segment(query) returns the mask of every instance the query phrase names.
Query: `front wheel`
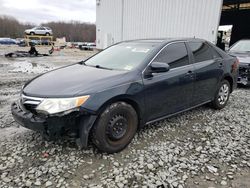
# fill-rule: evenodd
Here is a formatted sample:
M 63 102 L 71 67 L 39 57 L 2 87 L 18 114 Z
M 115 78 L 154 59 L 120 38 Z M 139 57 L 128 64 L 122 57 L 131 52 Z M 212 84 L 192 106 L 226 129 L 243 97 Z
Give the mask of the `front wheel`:
M 138 118 L 136 112 L 132 106 L 124 102 L 118 102 L 110 105 L 101 113 L 97 121 L 94 125 L 92 132 L 92 140 L 95 146 L 101 151 L 109 153 L 113 153 L 118 152 L 125 148 L 129 144 L 133 138 L 136 132 L 138 124 Z
M 225 107 L 228 101 L 230 94 L 230 89 L 231 87 L 228 81 L 226 80 L 224 80 L 220 83 L 218 91 L 217 90 L 216 95 L 213 101 L 212 102 L 212 106 L 216 109 L 221 109 Z

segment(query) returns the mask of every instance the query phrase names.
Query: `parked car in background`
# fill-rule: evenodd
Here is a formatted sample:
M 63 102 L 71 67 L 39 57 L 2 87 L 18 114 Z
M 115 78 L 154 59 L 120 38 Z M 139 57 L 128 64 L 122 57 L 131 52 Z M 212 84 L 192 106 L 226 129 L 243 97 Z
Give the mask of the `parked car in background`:
M 95 49 L 96 48 L 96 44 L 94 43 L 87 42 L 79 45 L 79 49 L 84 50 L 90 50 L 91 51 Z
M 7 38 L 0 38 L 0 45 L 11 45 L 18 44 L 18 43 L 15 39 Z
M 229 99 L 230 94 L 236 86 L 238 62 L 236 58 L 227 54 L 212 44 L 200 39 L 156 39 L 152 40 L 136 40 L 119 43 L 104 50 L 84 61 L 48 72 L 35 78 L 24 85 L 19 100 L 13 103 L 11 109 L 15 120 L 23 126 L 33 130 L 40 131 L 51 137 L 57 137 L 64 133 L 73 132 L 81 147 L 87 147 L 89 138 L 99 150 L 110 153 L 118 152 L 125 148 L 133 138 L 137 130 L 148 124 L 152 123 L 204 104 L 209 103 L 216 109 L 221 109 L 225 107 Z
M 18 45 L 18 46 L 22 47 L 26 47 L 27 45 L 26 41 L 24 40 L 19 40 Z
M 246 86 L 250 86 L 250 39 L 246 39 L 236 42 L 229 50 L 229 54 L 237 57 L 239 61 L 239 71 L 238 80 L 238 84 L 242 84 Z
M 25 34 L 30 35 L 44 35 L 48 36 L 53 35 L 52 29 L 48 27 L 38 26 L 40 27 L 33 27 L 35 28 L 25 30 Z
M 26 42 L 24 38 L 16 38 L 17 44 L 18 46 L 23 47 L 27 46 Z

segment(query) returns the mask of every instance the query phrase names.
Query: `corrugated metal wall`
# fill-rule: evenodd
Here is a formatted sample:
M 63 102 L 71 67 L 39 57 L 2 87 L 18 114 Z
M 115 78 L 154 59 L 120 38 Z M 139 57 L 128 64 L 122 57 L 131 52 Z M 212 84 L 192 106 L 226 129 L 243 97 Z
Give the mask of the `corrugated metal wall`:
M 96 25 L 96 40 L 97 48 L 102 49 L 108 46 L 117 42 L 121 41 L 121 37 L 122 27 L 121 29 L 122 23 L 122 0 L 101 0 L 99 1 L 97 0 L 96 11 L 96 18 L 97 16 Z M 98 6 L 98 2 L 100 3 Z
M 192 37 L 203 38 L 215 43 L 218 25 L 221 12 L 222 0 L 97 0 L 97 16 L 96 20 L 97 32 L 97 48 L 104 48 L 114 43 L 124 40 L 143 38 L 156 38 L 179 37 Z

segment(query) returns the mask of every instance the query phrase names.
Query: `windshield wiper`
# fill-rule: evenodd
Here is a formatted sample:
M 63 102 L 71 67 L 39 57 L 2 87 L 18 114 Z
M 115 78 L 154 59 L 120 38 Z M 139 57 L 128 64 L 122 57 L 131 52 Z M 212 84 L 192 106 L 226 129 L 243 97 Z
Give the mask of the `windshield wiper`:
M 80 61 L 79 64 L 83 65 L 87 65 L 86 64 L 84 61 Z
M 109 70 L 114 70 L 111 68 L 104 67 L 100 65 L 95 65 L 96 68 L 104 69 Z
M 100 69 L 113 70 L 112 68 L 102 67 L 104 66 L 98 65 L 91 65 L 87 64 L 83 61 L 80 61 L 82 62 L 78 62 L 82 65 L 93 67 L 100 68 Z

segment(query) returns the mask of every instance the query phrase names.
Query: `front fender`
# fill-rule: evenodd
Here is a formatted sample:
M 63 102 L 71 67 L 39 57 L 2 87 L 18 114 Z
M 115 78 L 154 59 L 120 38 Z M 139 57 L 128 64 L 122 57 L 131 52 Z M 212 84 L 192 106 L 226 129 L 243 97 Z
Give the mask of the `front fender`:
M 135 101 L 140 107 L 144 106 L 144 102 L 143 85 L 142 81 L 136 81 L 138 82 L 129 83 L 110 88 L 111 89 L 104 90 L 91 95 L 90 97 L 82 107 L 91 111 L 93 111 L 97 113 L 97 114 L 101 111 L 102 107 L 106 104 L 110 102 L 119 100 L 120 99 L 127 99 L 125 98 Z

